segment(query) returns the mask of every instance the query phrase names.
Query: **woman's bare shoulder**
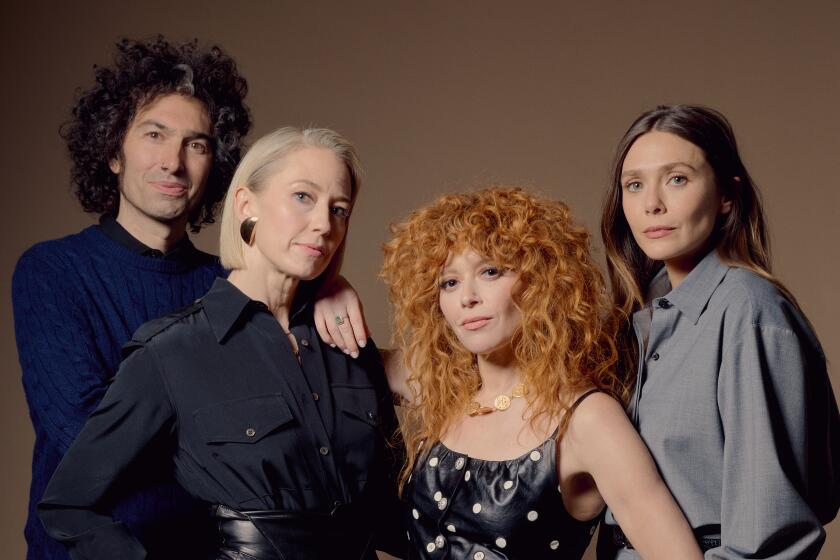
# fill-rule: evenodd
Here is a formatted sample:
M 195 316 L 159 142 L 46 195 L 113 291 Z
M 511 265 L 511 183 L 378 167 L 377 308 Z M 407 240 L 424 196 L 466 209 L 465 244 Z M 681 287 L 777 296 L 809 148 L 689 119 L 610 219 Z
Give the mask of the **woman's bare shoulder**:
M 605 431 L 623 428 L 632 428 L 623 405 L 609 393 L 593 388 L 579 391 L 574 399 L 568 426 L 569 432 L 578 437 L 588 438 L 603 435 Z

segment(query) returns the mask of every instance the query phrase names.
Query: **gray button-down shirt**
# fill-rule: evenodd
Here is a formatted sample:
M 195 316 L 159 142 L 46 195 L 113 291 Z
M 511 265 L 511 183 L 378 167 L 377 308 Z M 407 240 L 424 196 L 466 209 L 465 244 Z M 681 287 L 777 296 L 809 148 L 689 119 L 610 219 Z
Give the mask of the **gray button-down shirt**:
M 676 289 L 671 290 L 664 270 L 652 281 L 650 303 L 633 317 L 640 353 L 637 383 L 629 412 L 663 477 L 693 528 L 721 525 L 721 546 L 705 552 L 706 559 L 763 558 L 777 560 L 815 558 L 826 536 L 822 527 L 837 514 L 840 458 L 840 419 L 826 369 L 825 357 L 816 336 L 803 316 L 770 282 L 744 269 L 726 266 L 712 250 Z M 622 549 L 615 558 L 638 558 L 634 551 Z M 616 523 L 608 513 L 607 523 Z

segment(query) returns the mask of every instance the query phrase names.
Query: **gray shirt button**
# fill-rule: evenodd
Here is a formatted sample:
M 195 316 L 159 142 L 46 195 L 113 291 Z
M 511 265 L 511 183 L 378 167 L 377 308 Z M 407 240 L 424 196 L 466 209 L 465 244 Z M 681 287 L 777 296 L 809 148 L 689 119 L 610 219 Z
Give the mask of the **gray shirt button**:
M 319 453 L 324 456 L 325 456 L 329 454 L 329 449 L 325 446 L 321 447 L 320 446 Z
M 654 361 L 658 361 L 660 357 L 660 355 L 656 352 L 655 351 L 651 357 Z
M 256 434 L 256 430 L 253 428 L 248 427 L 245 431 L 246 436 L 250 437 L 254 437 Z

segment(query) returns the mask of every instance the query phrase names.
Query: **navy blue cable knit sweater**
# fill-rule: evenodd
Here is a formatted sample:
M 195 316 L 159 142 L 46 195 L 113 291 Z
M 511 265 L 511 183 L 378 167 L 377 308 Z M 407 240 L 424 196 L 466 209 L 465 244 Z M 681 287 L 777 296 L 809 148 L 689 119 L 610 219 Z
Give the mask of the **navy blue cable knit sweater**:
M 36 515 L 35 507 L 64 453 L 102 398 L 120 362 L 120 348 L 141 324 L 193 302 L 208 290 L 216 276 L 225 274 L 216 257 L 191 248 L 186 258 L 175 261 L 137 255 L 105 235 L 98 226 L 91 226 L 75 235 L 40 243 L 27 250 L 16 265 L 12 287 L 16 339 L 23 376 L 23 384 L 35 433 L 35 441 L 28 517 L 25 529 L 29 559 L 68 559 L 65 549 L 47 535 Z M 182 527 L 187 519 L 194 519 L 198 507 L 177 484 L 156 481 L 164 478 L 167 465 L 137 465 L 145 485 L 115 504 L 114 517 L 127 525 L 155 558 L 178 557 L 172 531 L 182 540 L 196 527 Z

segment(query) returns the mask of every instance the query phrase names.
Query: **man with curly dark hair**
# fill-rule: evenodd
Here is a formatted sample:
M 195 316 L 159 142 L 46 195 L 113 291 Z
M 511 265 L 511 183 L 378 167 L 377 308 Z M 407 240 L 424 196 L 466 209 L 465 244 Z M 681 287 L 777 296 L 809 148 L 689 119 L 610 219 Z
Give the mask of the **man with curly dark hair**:
M 100 221 L 77 234 L 33 245 L 18 261 L 13 280 L 15 327 L 24 387 L 36 435 L 28 518 L 25 530 L 29 559 L 68 558 L 65 548 L 48 537 L 35 514 L 36 505 L 56 467 L 91 412 L 95 410 L 119 364 L 121 346 L 141 324 L 186 305 L 205 293 L 222 270 L 217 258 L 195 249 L 186 233 L 188 224 L 194 233 L 212 220 L 240 158 L 241 142 L 252 124 L 243 100 L 248 89 L 233 60 L 218 47 L 200 48 L 196 41 L 175 44 L 160 37 L 146 41 L 121 40 L 113 66 L 95 68 L 95 84 L 79 96 L 70 121 L 61 128 L 73 163 L 72 178 L 83 210 L 100 214 Z M 156 484 L 135 489 L 130 497 L 115 505 L 115 517 L 141 540 L 151 558 L 200 558 L 203 552 L 198 545 L 211 542 L 198 536 L 204 512 L 174 483 L 163 465 L 145 465 L 137 467 Z

